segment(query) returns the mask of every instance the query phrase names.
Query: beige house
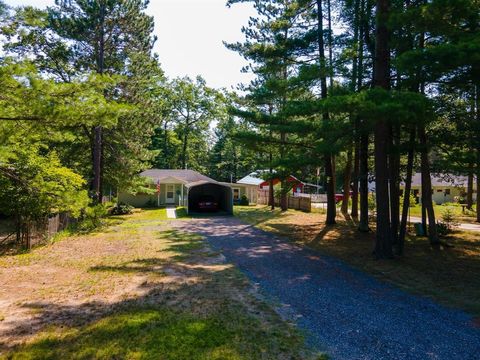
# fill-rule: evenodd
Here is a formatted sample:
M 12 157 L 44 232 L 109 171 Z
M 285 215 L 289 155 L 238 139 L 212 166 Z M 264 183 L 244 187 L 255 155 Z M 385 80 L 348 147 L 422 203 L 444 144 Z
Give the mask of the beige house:
M 251 204 L 256 204 L 258 200 L 258 191 L 260 187 L 264 180 L 255 177 L 250 174 L 241 179 L 235 183 L 229 185 L 232 187 L 234 202 L 238 202 L 244 194 Z
M 432 190 L 432 199 L 435 203 L 440 205 L 449 202 L 455 202 L 458 197 L 466 195 L 468 179 L 466 176 L 459 176 L 448 174 L 436 174 L 438 175 L 431 174 Z M 412 193 L 418 199 L 419 203 L 421 199 L 421 173 L 416 173 L 412 179 Z M 476 193 L 475 178 L 474 181 L 474 192 L 473 197 L 475 201 L 477 195 Z M 404 191 L 404 183 L 401 183 L 401 190 Z
M 118 196 L 118 201 L 136 207 L 153 207 L 176 206 L 182 206 L 186 207 L 188 212 L 194 212 L 198 203 L 200 198 L 207 195 L 213 197 L 219 205 L 219 209 L 228 213 L 233 213 L 233 197 L 232 190 L 229 186 L 214 180 L 193 170 L 179 170 L 157 169 L 152 169 L 141 172 L 140 176 L 147 178 L 153 193 L 151 194 L 141 193 L 131 194 L 127 192 L 121 191 Z

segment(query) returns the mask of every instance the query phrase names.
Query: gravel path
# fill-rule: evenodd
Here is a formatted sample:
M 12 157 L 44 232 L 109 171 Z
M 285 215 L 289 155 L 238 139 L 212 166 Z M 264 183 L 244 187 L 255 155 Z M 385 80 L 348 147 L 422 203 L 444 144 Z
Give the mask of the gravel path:
M 262 292 L 276 302 L 289 314 L 297 316 L 297 324 L 306 331 L 308 344 L 326 352 L 334 359 L 457 359 L 461 360 L 480 359 L 480 328 L 473 318 L 465 313 L 440 306 L 427 299 L 411 295 L 351 268 L 340 261 L 321 255 L 311 250 L 298 247 L 283 239 L 245 224 L 235 218 L 220 218 L 198 219 L 186 222 L 175 222 L 176 227 L 205 235 L 212 247 L 223 252 L 229 262 L 236 264 L 252 281 L 259 285 Z

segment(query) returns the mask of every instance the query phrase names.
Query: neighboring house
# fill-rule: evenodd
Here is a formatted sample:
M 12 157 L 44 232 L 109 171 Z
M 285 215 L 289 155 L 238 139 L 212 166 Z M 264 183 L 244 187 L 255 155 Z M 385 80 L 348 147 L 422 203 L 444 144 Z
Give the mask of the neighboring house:
M 186 207 L 188 212 L 195 211 L 200 198 L 205 195 L 212 196 L 218 202 L 220 210 L 224 211 L 228 213 L 233 213 L 233 199 L 232 190 L 229 186 L 214 180 L 193 170 L 174 170 L 152 169 L 143 172 L 139 175 L 148 179 L 152 188 L 157 191 L 153 194 L 146 194 L 138 193 L 134 195 L 124 192 L 119 193 L 119 202 L 131 205 L 137 207 L 160 207 L 170 205 Z
M 257 203 L 258 197 L 258 192 L 260 184 L 265 180 L 256 177 L 256 173 L 251 173 L 233 184 L 230 184 L 232 188 L 234 201 L 239 201 L 244 194 L 246 196 L 250 203 Z
M 243 178 L 232 184 L 229 184 L 233 190 L 234 201 L 238 201 L 244 195 L 247 197 L 250 203 L 257 203 L 258 199 L 258 190 L 269 190 L 269 181 L 265 181 L 262 176 L 269 172 L 267 171 L 257 171 L 251 173 Z M 303 182 L 293 176 L 289 176 L 287 180 L 290 184 L 292 188 L 292 194 L 305 192 L 312 193 L 318 193 L 317 188 L 321 190 L 321 187 L 316 185 Z M 273 179 L 274 188 L 277 189 L 281 187 L 281 180 L 277 179 Z
M 454 202 L 456 197 L 465 196 L 467 189 L 468 178 L 465 176 L 459 176 L 448 174 L 439 174 L 437 175 L 431 174 L 432 190 L 432 200 L 438 205 L 448 202 Z M 421 199 L 421 173 L 416 173 L 412 179 L 412 192 L 419 203 Z M 473 198 L 476 199 L 475 182 L 474 178 L 474 191 Z M 403 182 L 401 185 L 401 190 L 403 193 L 404 186 Z

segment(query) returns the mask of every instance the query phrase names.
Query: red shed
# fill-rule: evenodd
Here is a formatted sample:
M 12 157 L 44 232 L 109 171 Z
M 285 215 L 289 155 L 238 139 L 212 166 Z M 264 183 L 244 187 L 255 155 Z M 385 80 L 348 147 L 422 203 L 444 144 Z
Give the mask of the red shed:
M 294 176 L 290 175 L 287 179 L 286 181 L 292 186 L 292 193 L 302 193 L 305 184 Z M 268 190 L 269 188 L 270 181 L 264 181 L 259 185 L 262 190 Z M 274 179 L 273 180 L 273 184 L 274 186 L 280 183 L 281 181 L 280 179 L 276 178 Z

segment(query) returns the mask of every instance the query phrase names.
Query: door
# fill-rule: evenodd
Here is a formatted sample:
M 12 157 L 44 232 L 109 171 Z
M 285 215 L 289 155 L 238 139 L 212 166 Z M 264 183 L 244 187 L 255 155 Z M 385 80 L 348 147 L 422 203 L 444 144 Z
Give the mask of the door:
M 172 184 L 167 184 L 166 187 L 166 204 L 174 204 L 175 202 L 175 186 Z

